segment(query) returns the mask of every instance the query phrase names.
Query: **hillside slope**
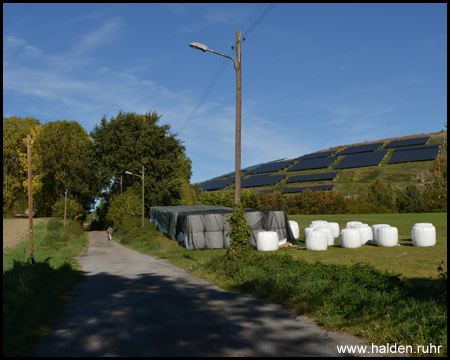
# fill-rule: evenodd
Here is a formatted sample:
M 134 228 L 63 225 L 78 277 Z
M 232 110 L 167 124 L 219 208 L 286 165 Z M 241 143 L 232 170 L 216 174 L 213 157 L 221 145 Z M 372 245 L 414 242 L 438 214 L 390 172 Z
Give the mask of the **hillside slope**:
M 361 192 L 377 179 L 387 182 L 390 181 L 395 185 L 401 187 L 405 187 L 410 184 L 414 184 L 422 186 L 428 175 L 428 170 L 432 165 L 433 161 L 411 162 L 387 165 L 394 152 L 393 148 L 385 149 L 385 146 L 392 141 L 397 140 L 404 140 L 413 138 L 429 136 L 428 144 L 440 144 L 439 156 L 447 157 L 447 130 L 442 132 L 383 139 L 374 141 L 351 144 L 337 146 L 322 150 L 323 151 L 335 150 L 340 151 L 348 147 L 353 146 L 382 142 L 385 144 L 375 151 L 388 150 L 387 155 L 378 166 L 374 166 L 348 169 L 334 170 L 334 168 L 345 156 L 340 156 L 329 168 L 325 169 L 307 170 L 288 172 L 287 168 L 271 174 L 287 174 L 287 177 L 274 186 L 267 186 L 251 188 L 253 191 L 272 190 L 279 192 L 286 188 L 333 184 L 336 192 L 344 196 L 354 196 Z M 322 173 L 327 173 L 333 171 L 338 171 L 338 176 L 333 180 L 329 180 L 286 184 L 287 179 L 296 175 L 302 175 Z M 234 182 L 224 190 L 217 191 L 231 191 L 234 187 Z

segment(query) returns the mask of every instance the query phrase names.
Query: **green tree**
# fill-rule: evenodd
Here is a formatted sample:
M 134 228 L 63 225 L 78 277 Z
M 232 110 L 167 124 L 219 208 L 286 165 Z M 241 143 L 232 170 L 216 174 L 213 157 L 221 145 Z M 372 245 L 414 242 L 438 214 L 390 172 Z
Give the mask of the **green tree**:
M 42 130 L 37 136 L 35 145 L 38 156 L 38 169 L 42 174 L 43 190 L 52 206 L 59 198 L 64 197 L 66 189 L 71 197 L 81 204 L 86 214 L 90 211 L 95 199 L 100 193 L 103 183 L 102 179 L 96 166 L 93 150 L 93 143 L 86 131 L 80 124 L 75 121 L 58 120 L 54 122 L 50 122 L 44 125 Z
M 23 184 L 27 177 L 27 173 L 20 161 L 20 154 L 27 153 L 26 139 L 28 134 L 32 134 L 33 130 L 40 125 L 40 121 L 32 117 L 23 118 L 15 116 L 7 118 L 3 117 L 3 211 L 4 215 L 11 215 L 15 212 L 23 213 L 28 206 L 27 191 L 24 191 Z
M 122 221 L 130 217 L 142 217 L 142 203 L 141 194 L 138 195 L 133 188 L 130 187 L 128 190 L 121 194 L 117 194 L 112 197 L 107 213 L 106 218 L 107 223 L 116 227 L 118 227 Z
M 63 219 L 66 210 L 66 219 L 72 219 L 77 221 L 81 221 L 84 216 L 84 209 L 76 200 L 68 198 L 67 201 L 67 210 L 65 204 L 65 198 L 61 198 L 55 202 L 52 207 L 52 216 L 58 218 Z
M 415 185 L 408 185 L 400 194 L 398 199 L 399 211 L 401 213 L 414 213 L 420 211 L 420 207 L 422 195 L 418 190 Z
M 169 125 L 157 125 L 161 116 L 154 112 L 149 112 L 143 116 L 130 112 L 125 113 L 120 111 L 116 117 L 112 117 L 109 121 L 104 116 L 99 125 L 95 126 L 91 134 L 94 144 L 94 153 L 97 160 L 101 175 L 113 182 L 105 198 L 109 198 L 120 191 L 120 177 L 123 176 L 123 189 L 134 188 L 136 193 L 140 194 L 142 183 L 138 177 L 124 174 L 126 170 L 139 175 L 144 164 L 145 169 L 144 183 L 145 193 L 145 205 L 147 214 L 150 206 L 165 205 L 176 205 L 188 202 L 186 193 L 185 181 L 189 182 L 191 175 L 191 160 L 185 155 L 185 148 L 180 140 L 171 133 Z

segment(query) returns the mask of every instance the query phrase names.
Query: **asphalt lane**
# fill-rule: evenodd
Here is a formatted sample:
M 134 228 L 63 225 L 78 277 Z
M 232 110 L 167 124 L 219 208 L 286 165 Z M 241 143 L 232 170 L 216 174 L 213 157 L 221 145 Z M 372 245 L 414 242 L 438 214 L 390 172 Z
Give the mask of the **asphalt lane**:
M 89 232 L 89 250 L 77 257 L 85 274 L 85 281 L 78 283 L 71 292 L 71 297 L 61 316 L 55 319 L 51 327 L 33 347 L 35 356 L 342 356 L 356 356 L 351 354 L 339 354 L 336 346 L 364 345 L 364 342 L 352 336 L 322 330 L 306 317 L 284 310 L 280 306 L 265 303 L 250 296 L 222 290 L 204 280 L 191 275 L 161 259 L 139 253 L 124 247 L 115 242 L 108 242 L 105 232 Z

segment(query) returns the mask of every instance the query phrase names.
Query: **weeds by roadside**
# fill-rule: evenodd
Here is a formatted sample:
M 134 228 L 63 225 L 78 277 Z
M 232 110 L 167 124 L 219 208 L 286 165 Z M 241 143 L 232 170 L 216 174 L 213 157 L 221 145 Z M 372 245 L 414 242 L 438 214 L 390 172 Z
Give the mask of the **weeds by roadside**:
M 29 260 L 28 242 L 24 241 L 3 255 L 3 356 L 25 356 L 30 355 L 26 345 L 37 339 L 49 324 L 52 318 L 59 313 L 65 302 L 65 296 L 74 284 L 83 278 L 73 258 L 88 244 L 88 236 L 83 232 L 80 224 L 74 221 L 68 220 L 66 231 L 64 230 L 61 222 L 53 219 L 34 227 L 35 265 L 31 266 Z

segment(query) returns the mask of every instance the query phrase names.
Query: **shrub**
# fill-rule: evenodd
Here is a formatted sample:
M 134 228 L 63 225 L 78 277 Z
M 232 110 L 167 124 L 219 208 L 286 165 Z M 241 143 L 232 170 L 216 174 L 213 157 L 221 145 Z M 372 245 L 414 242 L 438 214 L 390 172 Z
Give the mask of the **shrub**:
M 241 205 L 235 205 L 235 208 L 233 212 L 228 218 L 227 223 L 229 224 L 230 230 L 226 235 L 230 237 L 231 241 L 230 246 L 228 250 L 228 259 L 233 260 L 247 258 L 251 256 L 253 252 L 248 242 L 249 237 L 253 235 L 250 227 L 246 221 L 246 215 L 244 209 Z
M 73 219 L 79 221 L 83 220 L 85 214 L 82 206 L 75 200 L 71 198 L 67 199 L 67 204 L 66 219 Z M 65 205 L 65 198 L 60 198 L 52 207 L 52 216 L 60 219 L 64 219 Z

